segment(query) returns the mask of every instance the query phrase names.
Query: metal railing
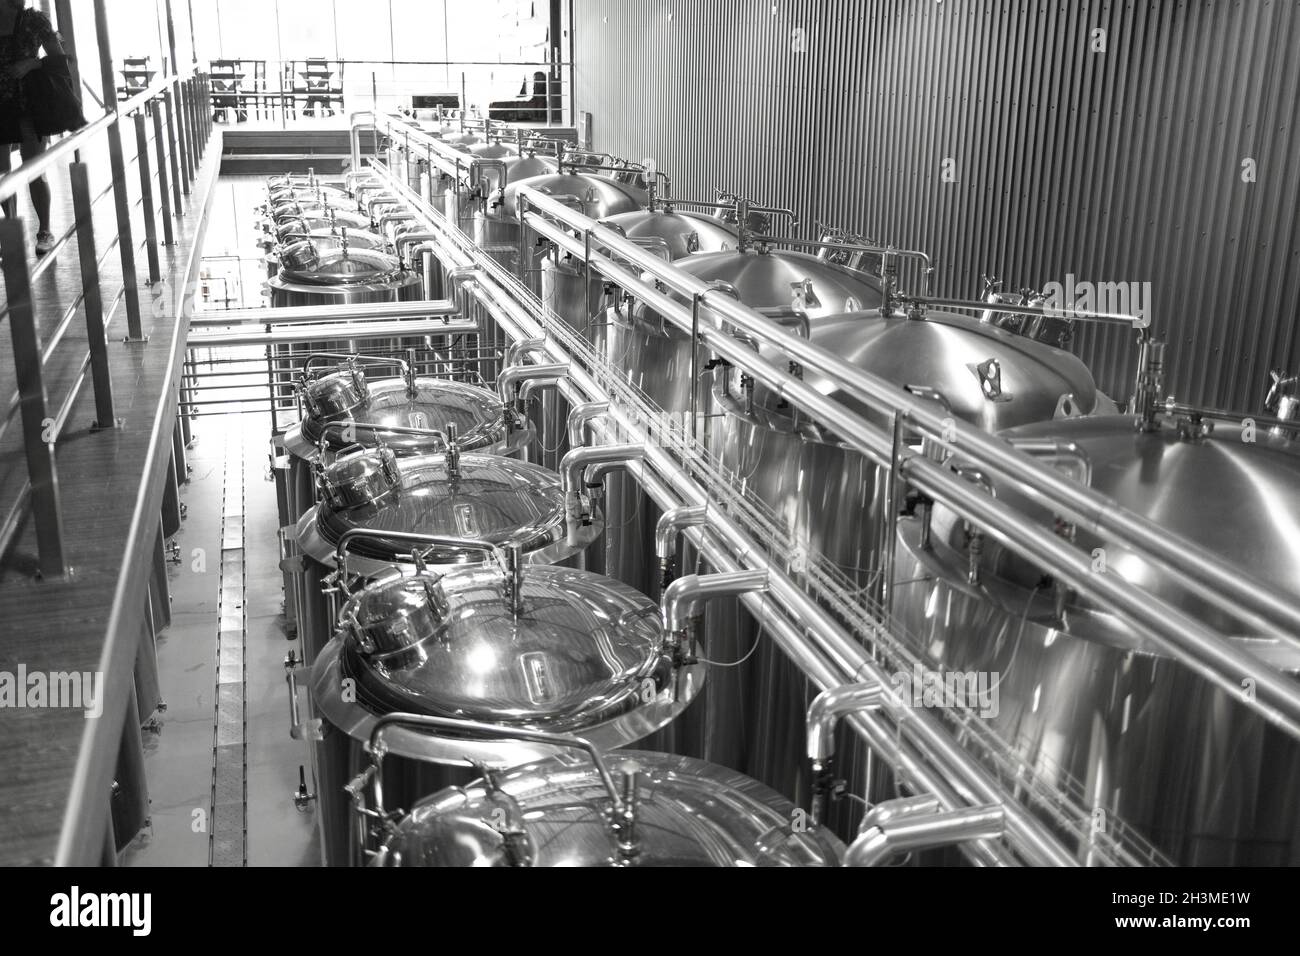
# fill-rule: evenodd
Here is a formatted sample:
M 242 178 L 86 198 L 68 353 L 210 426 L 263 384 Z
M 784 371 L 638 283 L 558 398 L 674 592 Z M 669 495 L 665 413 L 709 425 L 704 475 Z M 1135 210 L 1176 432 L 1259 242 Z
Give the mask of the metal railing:
M 524 188 L 518 213 L 528 229 L 650 307 L 684 335 L 698 336 L 717 356 L 736 365 L 880 467 L 891 489 L 909 484 L 1085 595 L 1101 601 L 1169 655 L 1291 735 L 1300 737 L 1300 686 L 1214 630 L 1138 584 L 1091 573 L 1086 553 L 1028 515 L 982 491 L 898 437 L 917 434 L 1026 490 L 1032 501 L 1090 530 L 1108 535 L 1262 633 L 1294 642 L 1300 609 L 1293 597 L 1244 586 L 1230 567 L 1009 444 L 952 418 L 944 410 L 800 338 L 545 194 Z M 683 427 L 652 433 L 642 423 L 655 420 L 653 404 L 518 280 L 478 248 L 400 176 L 376 162 L 374 175 L 434 236 L 452 288 L 513 340 L 541 338 L 537 362 L 567 363 L 570 371 L 559 390 L 572 402 L 608 402 L 607 422 L 592 428 L 607 440 L 645 444 L 646 460 L 629 469 L 659 506 L 709 503 L 709 530 L 688 529 L 687 535 L 719 571 L 753 566 L 770 572 L 772 593 L 743 598 L 749 609 L 762 612 L 774 637 L 815 683 L 823 687 L 864 678 L 886 681 L 891 670 L 915 658 L 890 613 L 887 592 L 865 590 L 821 554 L 807 554 L 764 504 L 749 496 Z M 873 750 L 920 787 L 954 808 L 971 799 L 1005 803 L 1007 842 L 1022 861 L 1061 863 L 1082 859 L 1133 863 L 1158 858 L 1142 840 L 1128 831 L 1097 832 L 1085 794 L 1039 777 L 975 712 L 939 717 L 921 710 L 886 707 L 883 713 L 857 715 L 852 722 Z M 733 336 L 736 330 L 785 354 L 892 423 L 885 428 L 810 387 L 781 364 L 772 364 Z M 416 142 L 425 138 L 389 117 L 357 117 L 352 138 L 373 125 Z M 968 850 L 980 862 L 1005 861 L 1003 850 L 985 841 Z M 1257 682 L 1254 697 L 1241 696 L 1239 680 L 1246 673 Z M 938 304 L 911 298 L 912 307 Z
M 553 126 L 573 124 L 572 71 L 570 62 L 518 61 L 417 61 L 334 59 L 314 63 L 303 59 L 283 61 L 233 57 L 211 61 L 213 69 L 210 105 L 214 114 L 221 114 L 222 122 L 242 122 L 250 119 L 287 124 L 301 112 L 313 115 L 327 110 L 342 116 L 363 106 L 387 110 L 412 109 L 422 112 L 436 108 L 465 108 L 474 75 L 511 69 L 526 77 L 530 95 L 508 96 L 481 105 L 484 112 L 508 122 Z
M 124 308 L 126 326 L 122 341 L 135 344 L 144 340 L 136 256 L 143 247 L 149 284 L 161 281 L 159 246 L 175 243 L 174 217 L 182 214 L 210 133 L 207 80 L 201 73 L 187 72 L 162 76 L 125 102 L 114 104 L 89 124 L 0 178 L 0 202 L 13 196 L 66 161 L 75 222 L 56 238 L 53 249 L 32 268 L 28 258 L 24 218 L 0 221 L 0 245 L 17 390 L 0 416 L 0 435 L 17 413 L 20 417 L 27 478 L 0 526 L 0 556 L 10 549 L 27 510 L 32 515 L 39 554 L 39 573 L 46 578 L 61 576 L 65 569 L 64 533 L 56 464 L 55 447 L 88 375 L 94 391 L 96 428 L 115 428 L 116 420 L 109 356 L 109 331 L 120 304 Z M 74 237 L 78 250 L 82 291 L 57 319 L 39 314 L 32 284 L 49 270 Z M 46 373 L 52 363 L 66 354 L 65 338 L 79 308 L 84 314 L 89 345 L 66 395 L 53 407 L 47 390 Z M 81 151 L 107 140 L 110 186 L 92 194 L 89 165 L 82 161 Z M 112 195 L 118 232 L 105 253 L 96 252 L 94 218 L 97 205 Z M 104 87 L 114 88 L 105 2 L 97 0 L 94 9 Z M 123 279 L 120 288 L 106 292 L 102 283 L 104 261 L 115 246 L 119 252 Z M 142 206 L 145 236 L 138 245 L 133 236 L 133 206 Z M 127 166 L 135 164 L 141 196 L 134 204 L 129 192 Z M 135 133 L 136 155 L 129 161 L 123 153 L 124 126 Z

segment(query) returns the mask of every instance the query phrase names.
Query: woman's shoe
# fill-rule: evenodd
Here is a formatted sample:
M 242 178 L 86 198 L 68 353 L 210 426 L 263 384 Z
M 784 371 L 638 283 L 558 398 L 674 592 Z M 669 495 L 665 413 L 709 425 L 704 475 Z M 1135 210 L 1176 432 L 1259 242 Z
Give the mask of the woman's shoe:
M 55 237 L 53 233 L 49 231 L 38 231 L 36 238 L 35 252 L 39 257 L 49 253 L 55 244 Z

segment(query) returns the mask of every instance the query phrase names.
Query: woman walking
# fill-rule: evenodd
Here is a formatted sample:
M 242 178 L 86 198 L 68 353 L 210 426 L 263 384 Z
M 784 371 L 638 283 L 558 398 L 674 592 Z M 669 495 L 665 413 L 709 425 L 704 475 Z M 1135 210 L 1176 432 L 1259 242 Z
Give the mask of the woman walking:
M 38 10 L 25 8 L 25 0 L 0 0 L 0 173 L 10 171 L 12 144 L 18 144 L 22 160 L 27 161 L 45 152 L 47 138 L 37 133 L 24 89 L 23 77 L 42 65 L 38 56 L 42 48 L 48 56 L 63 55 L 61 42 L 49 19 Z M 54 237 L 50 229 L 50 187 L 43 175 L 31 181 L 29 188 L 38 223 L 35 251 L 43 256 L 53 247 Z M 16 197 L 4 201 L 4 213 L 10 217 L 16 216 Z

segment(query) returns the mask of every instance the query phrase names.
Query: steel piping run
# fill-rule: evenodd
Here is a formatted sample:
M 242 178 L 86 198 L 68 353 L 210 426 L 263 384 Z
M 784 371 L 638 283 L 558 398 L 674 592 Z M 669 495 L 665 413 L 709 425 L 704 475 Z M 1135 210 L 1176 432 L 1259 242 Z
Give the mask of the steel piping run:
M 915 739 L 902 744 L 895 729 L 875 714 L 858 714 L 847 718 L 876 752 L 908 776 L 909 781 L 935 795 L 946 809 L 959 810 L 974 804 L 1006 801 L 1006 832 L 1028 863 L 1075 865 L 1075 855 L 1040 820 L 1016 800 L 1009 800 L 997 783 L 934 716 L 887 698 L 884 710 L 895 726 Z M 692 528 L 685 533 L 719 571 L 768 570 L 773 599 L 750 593 L 741 597 L 747 608 L 766 622 L 775 641 L 821 689 L 866 679 L 888 682 L 889 675 L 841 625 L 788 579 L 727 514 L 711 508 L 714 518 L 708 529 Z M 648 443 L 646 464 L 632 467 L 632 472 L 659 506 L 705 505 L 708 495 L 659 447 Z M 515 339 L 535 339 L 542 330 L 538 319 L 483 273 L 465 291 L 483 304 Z M 559 382 L 560 389 L 573 403 L 609 397 L 590 375 L 574 364 L 568 381 Z M 1009 850 L 998 842 L 980 841 L 965 847 L 976 862 L 992 864 L 1017 862 Z M 445 251 L 448 262 L 472 266 L 472 254 L 462 250 L 463 238 L 447 233 Z M 617 405 L 609 414 L 621 434 L 648 437 Z M 561 362 L 570 356 L 553 340 L 538 350 Z M 725 539 L 744 559 L 742 564 L 707 533 L 709 529 Z M 441 217 L 421 211 L 433 229 L 441 229 Z M 612 439 L 615 430 L 597 423 L 594 429 Z M 784 617 L 788 611 L 807 623 L 796 624 Z M 747 366 L 754 357 L 747 349 L 743 357 Z M 415 198 L 411 203 L 417 209 L 426 205 Z M 393 188 L 410 193 L 402 183 Z
M 1185 579 L 1207 586 L 1197 593 L 1266 633 L 1289 637 L 1300 633 L 1300 605 L 1251 586 L 1236 569 L 1142 517 L 1127 511 L 1109 498 L 1067 479 L 1055 470 L 1009 449 L 1004 442 L 961 420 L 935 413 L 931 404 L 911 397 L 888 381 L 858 369 L 829 352 L 763 321 L 762 316 L 667 262 L 653 257 L 619 234 L 529 186 L 519 190 L 521 200 L 611 251 L 682 295 L 698 300 L 710 295 L 709 309 L 759 341 L 779 348 L 800 364 L 817 369 L 855 395 L 886 411 L 897 413 L 939 438 L 947 434 L 956 434 L 946 446 L 1007 478 L 1025 485 L 1031 499 L 1076 521 L 1081 528 L 1113 538 Z M 553 239 L 537 226 L 539 216 L 522 217 L 534 231 Z M 568 244 L 565 250 L 586 257 L 583 244 Z M 592 263 L 600 267 L 601 256 L 592 256 Z
M 690 528 L 685 534 L 713 567 L 724 572 L 752 569 L 768 571 L 771 599 L 754 592 L 739 597 L 787 654 L 822 690 L 865 679 L 889 683 L 889 674 L 869 656 L 867 650 L 842 632 L 842 627 L 792 583 L 723 511 L 711 508 L 713 520 L 707 528 Z M 916 732 L 932 750 L 913 755 L 899 743 L 894 730 L 874 715 L 856 714 L 848 719 L 874 751 L 944 803 L 946 809 L 959 809 L 974 801 L 1001 802 L 1005 796 L 972 757 L 956 745 L 931 713 L 911 708 L 894 698 L 885 709 L 899 728 Z M 709 497 L 658 446 L 646 443 L 646 464 L 628 470 L 662 509 L 707 503 Z M 1077 865 L 1071 854 L 1022 806 L 1007 807 L 1007 831 L 1023 845 L 1027 861 L 1037 865 Z M 511 335 L 531 338 L 528 324 L 535 321 L 515 303 L 504 304 L 485 283 L 476 281 L 468 291 L 492 312 Z M 571 366 L 570 378 L 557 386 L 573 404 L 589 396 L 605 394 L 583 370 Z M 969 847 L 977 864 L 1004 865 L 1015 862 L 1002 846 L 977 842 Z M 633 420 L 614 407 L 610 417 L 617 421 L 619 434 L 630 434 L 644 443 L 647 437 Z M 736 559 L 707 533 L 709 529 L 729 541 L 745 561 Z M 616 437 L 615 430 L 592 421 L 591 428 L 610 440 Z M 785 618 L 784 604 L 807 625 L 800 627 Z M 557 344 L 547 343 L 547 355 L 565 355 Z M 949 784 L 948 777 L 966 784 L 965 794 Z M 925 760 L 953 761 L 932 769 Z
M 1111 605 L 1122 617 L 1188 667 L 1292 735 L 1300 739 L 1300 686 L 1176 607 L 1111 575 L 1095 574 L 1082 553 L 994 498 L 971 498 L 966 481 L 919 454 L 904 458 L 897 468 L 919 488 L 981 526 L 1004 546 L 1040 563 L 1079 590 Z M 606 256 L 587 250 L 582 242 L 529 212 L 524 220 L 537 234 L 585 260 L 618 286 L 627 289 L 688 334 L 694 326 L 712 350 L 834 430 L 848 444 L 881 467 L 888 467 L 893 455 L 893 443 L 880 429 L 776 366 L 766 362 L 737 339 L 693 320 L 690 308 L 641 283 L 638 278 Z M 805 367 L 819 368 L 834 356 L 786 332 L 725 296 L 716 296 L 717 301 L 742 310 L 726 318 L 744 331 L 783 349 Z M 884 380 L 859 372 L 878 396 L 845 383 L 872 405 L 884 405 L 901 418 L 913 419 L 912 408 L 924 405 Z M 1083 489 L 1030 456 L 970 426 L 965 426 L 1023 473 L 1018 460 L 1054 476 L 1058 483 Z M 964 422 L 925 413 L 940 429 Z M 1138 518 L 1111 501 L 1106 510 L 1116 515 Z M 567 208 L 526 187 L 520 191 L 548 200 L 559 211 Z M 1014 525 L 1019 533 L 1014 540 L 999 530 Z M 1240 616 L 1244 616 L 1231 599 L 1216 595 Z M 1246 679 L 1254 681 L 1254 695 L 1243 694 Z M 815 354 L 796 355 L 796 343 Z M 1039 493 L 1029 496 L 1056 508 Z M 1085 518 L 1080 524 L 1097 531 L 1097 526 Z M 956 450 L 964 450 L 959 442 L 947 442 Z M 1105 498 L 1088 489 L 1087 493 L 1105 502 Z M 989 470 L 1009 471 L 990 463 Z M 638 248 L 625 243 L 633 254 Z

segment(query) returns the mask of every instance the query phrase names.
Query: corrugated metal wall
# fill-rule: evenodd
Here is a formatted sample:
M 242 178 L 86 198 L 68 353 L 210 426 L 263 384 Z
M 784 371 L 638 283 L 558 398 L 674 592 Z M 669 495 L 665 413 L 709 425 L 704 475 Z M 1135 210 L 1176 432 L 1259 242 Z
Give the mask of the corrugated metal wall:
M 831 0 L 605 0 L 574 0 L 576 109 L 592 112 L 595 147 L 632 158 L 652 157 L 673 176 L 677 194 L 708 198 L 719 184 L 800 211 L 808 225 L 817 218 L 932 253 L 942 294 L 975 295 L 982 272 L 1002 277 L 1009 289 L 1055 281 L 1150 282 L 1152 327 L 1168 340 L 1169 387 L 1185 400 L 1258 411 L 1272 365 L 1299 371 L 1295 327 L 1300 298 L 1299 171 L 1300 7 L 1294 0 Z M 1108 392 L 1127 399 L 1133 372 L 1132 331 L 1083 330 L 1074 345 Z M 1253 161 L 1255 182 L 1243 181 L 1246 160 Z

